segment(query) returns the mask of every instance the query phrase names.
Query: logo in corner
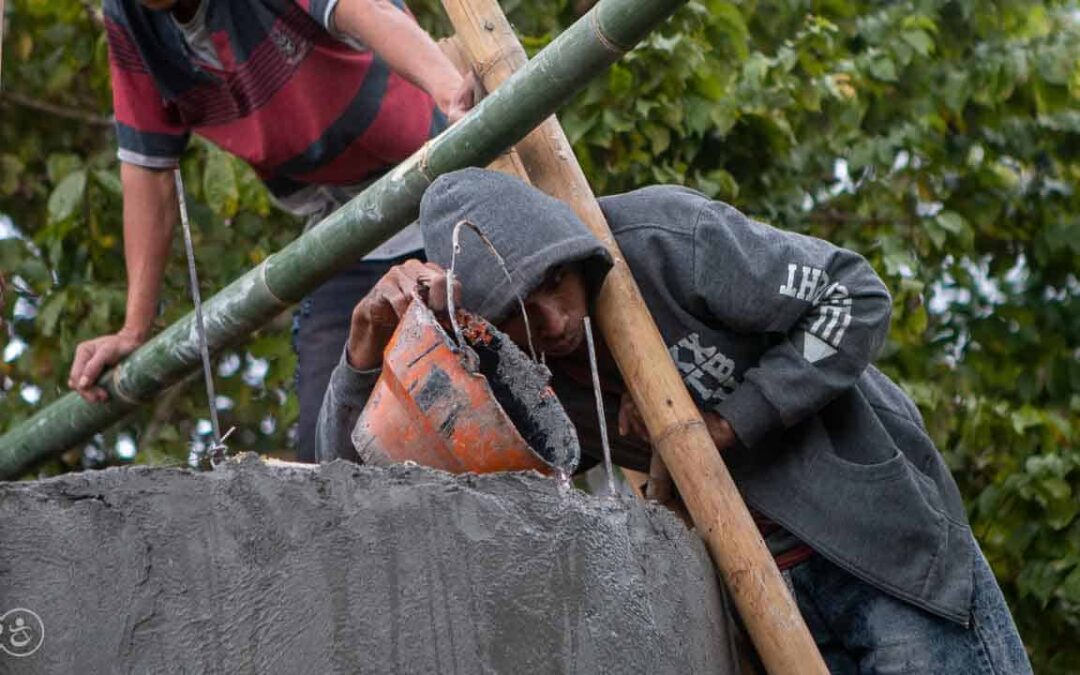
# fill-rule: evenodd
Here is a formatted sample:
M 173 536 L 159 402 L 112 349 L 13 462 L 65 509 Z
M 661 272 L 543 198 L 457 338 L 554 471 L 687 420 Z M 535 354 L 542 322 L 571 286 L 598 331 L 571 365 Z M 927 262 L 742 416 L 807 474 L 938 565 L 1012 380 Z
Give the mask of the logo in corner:
M 23 608 L 15 608 L 0 615 L 0 650 L 13 657 L 24 657 L 32 655 L 41 647 L 44 639 L 44 625 L 40 617 L 33 611 Z

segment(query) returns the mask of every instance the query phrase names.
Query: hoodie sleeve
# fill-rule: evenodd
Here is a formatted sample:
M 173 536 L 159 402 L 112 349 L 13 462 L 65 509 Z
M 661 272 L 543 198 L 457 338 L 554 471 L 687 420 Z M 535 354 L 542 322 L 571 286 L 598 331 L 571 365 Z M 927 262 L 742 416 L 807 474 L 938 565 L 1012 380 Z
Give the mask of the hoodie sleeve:
M 855 383 L 882 346 L 889 328 L 891 299 L 885 286 L 864 257 L 820 239 L 781 230 L 753 221 L 725 203 L 709 202 L 699 213 L 694 232 L 693 281 L 695 290 L 717 322 L 735 331 L 772 334 L 776 338 L 731 394 L 716 407 L 716 412 L 727 420 L 744 446 L 753 450 L 770 432 L 793 426 L 819 410 Z
M 340 459 L 358 460 L 351 438 L 351 433 L 362 410 L 375 385 L 381 369 L 357 370 L 350 366 L 343 351 L 342 357 L 331 375 L 316 425 L 316 458 L 320 463 Z

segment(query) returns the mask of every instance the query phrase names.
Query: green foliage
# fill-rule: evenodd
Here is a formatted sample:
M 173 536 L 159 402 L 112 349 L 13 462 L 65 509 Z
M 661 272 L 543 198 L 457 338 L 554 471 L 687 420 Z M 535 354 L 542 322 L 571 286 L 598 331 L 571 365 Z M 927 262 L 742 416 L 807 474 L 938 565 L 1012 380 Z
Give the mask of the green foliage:
M 661 30 L 589 86 L 560 116 L 597 193 L 610 193 L 656 182 L 683 183 L 725 200 L 771 224 L 831 239 L 864 254 L 882 275 L 894 295 L 893 329 L 881 365 L 913 395 L 967 498 L 973 526 L 1005 589 L 1039 673 L 1067 673 L 1080 659 L 1080 463 L 1080 197 L 1080 30 L 1075 2 L 916 0 L 882 3 L 851 0 L 694 0 Z M 105 126 L 19 107 L 0 98 L 0 212 L 11 216 L 28 239 L 0 240 L 0 269 L 17 296 L 36 308 L 36 317 L 16 315 L 11 301 L 3 312 L 10 332 L 29 345 L 19 357 L 1 365 L 0 429 L 9 427 L 37 408 L 17 394 L 26 383 L 41 387 L 43 403 L 61 394 L 75 342 L 120 326 L 124 303 L 119 188 L 112 136 Z M 9 2 L 3 88 L 82 113 L 104 114 L 110 103 L 102 33 L 76 0 Z M 297 234 L 299 224 L 273 210 L 250 170 L 213 147 L 196 142 L 183 161 L 205 294 L 219 288 Z M 234 402 L 223 423 L 240 429 L 236 446 L 280 450 L 297 409 L 288 388 L 293 363 L 285 317 L 221 360 L 219 389 Z M 183 461 L 195 420 L 205 416 L 205 397 L 197 379 L 104 435 L 96 447 L 111 457 L 117 433 L 139 434 L 139 462 Z M 510 0 L 503 4 L 532 53 L 576 18 L 588 1 L 550 0 L 529 3 Z M 189 309 L 181 247 L 175 246 L 160 325 Z M 411 2 L 424 25 L 446 34 L 437 0 Z M 263 359 L 270 368 L 263 378 L 242 376 L 252 359 Z M 88 456 L 71 453 L 45 470 L 62 471 Z

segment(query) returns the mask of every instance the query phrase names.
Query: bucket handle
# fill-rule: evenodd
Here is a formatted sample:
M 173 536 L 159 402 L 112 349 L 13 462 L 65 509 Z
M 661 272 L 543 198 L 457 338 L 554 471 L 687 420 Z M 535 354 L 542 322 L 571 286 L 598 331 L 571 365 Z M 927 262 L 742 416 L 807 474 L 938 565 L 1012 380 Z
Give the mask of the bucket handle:
M 491 241 L 481 230 L 478 226 L 466 219 L 461 219 L 454 227 L 452 233 L 452 254 L 450 267 L 446 274 L 447 304 L 451 326 L 459 347 L 463 347 L 467 344 L 457 321 L 453 295 L 453 287 L 455 265 L 457 256 L 460 250 L 460 232 L 463 227 L 468 227 L 479 237 L 499 263 L 500 267 L 513 288 L 513 281 L 504 259 Z M 532 338 L 531 329 L 524 301 L 519 293 L 515 289 L 514 294 L 518 302 L 524 320 L 529 350 L 534 363 L 538 361 Z

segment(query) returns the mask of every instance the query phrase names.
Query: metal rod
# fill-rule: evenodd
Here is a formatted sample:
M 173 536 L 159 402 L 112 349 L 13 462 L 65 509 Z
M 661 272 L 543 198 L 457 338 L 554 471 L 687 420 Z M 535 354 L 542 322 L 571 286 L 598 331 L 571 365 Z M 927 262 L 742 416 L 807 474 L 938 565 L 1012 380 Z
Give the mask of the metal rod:
M 603 0 L 555 39 L 501 87 L 482 101 L 472 112 L 322 222 L 207 300 L 204 305 L 206 339 L 212 353 L 242 339 L 417 218 L 422 192 L 437 175 L 468 166 L 484 166 L 511 147 L 677 9 L 686 0 Z M 0 479 L 16 478 L 38 462 L 86 441 L 198 367 L 200 356 L 192 313 L 162 331 L 98 380 L 111 396 L 107 402 L 90 404 L 71 391 L 0 437 Z
M 603 401 L 603 394 L 601 389 L 596 355 L 590 317 L 586 315 L 583 319 L 596 404 L 608 491 L 612 497 L 616 496 L 616 492 L 610 446 L 608 437 L 606 416 Z
M 188 267 L 191 296 L 193 300 L 195 316 L 195 324 L 197 331 L 207 394 L 210 417 L 212 427 L 213 443 L 210 449 L 212 460 L 219 460 L 224 448 L 216 406 L 216 395 L 210 355 L 206 335 L 199 284 L 181 170 L 178 165 L 174 171 L 174 176 Z

